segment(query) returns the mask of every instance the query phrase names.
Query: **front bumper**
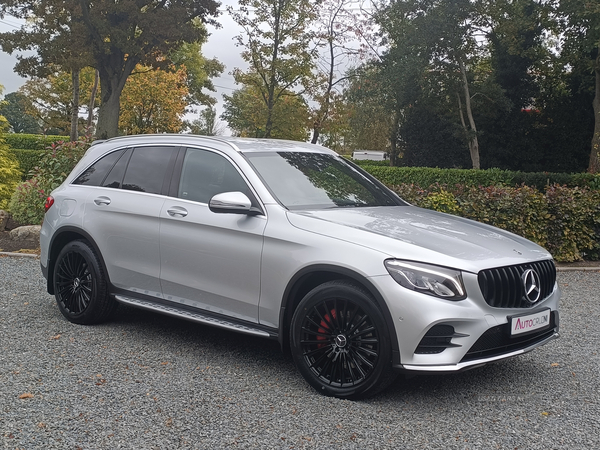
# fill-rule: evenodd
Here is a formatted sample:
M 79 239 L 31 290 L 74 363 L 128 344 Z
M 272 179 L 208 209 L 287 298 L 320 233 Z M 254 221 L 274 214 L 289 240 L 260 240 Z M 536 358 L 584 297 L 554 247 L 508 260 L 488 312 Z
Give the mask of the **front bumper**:
M 544 344 L 559 337 L 558 331 L 552 330 L 552 333 L 538 342 L 524 348 L 490 357 L 486 357 L 465 361 L 452 365 L 434 365 L 430 366 L 418 365 L 397 365 L 393 367 L 398 370 L 415 372 L 427 372 L 444 373 L 459 372 L 480 367 L 487 364 L 527 353 Z
M 559 337 L 559 322 L 558 303 L 561 295 L 557 283 L 549 296 L 531 308 L 499 308 L 488 305 L 482 295 L 475 274 L 463 274 L 468 298 L 460 301 L 449 301 L 407 290 L 399 286 L 389 277 L 376 277 L 376 281 L 385 298 L 393 320 L 400 354 L 394 361 L 393 367 L 398 370 L 416 372 L 458 372 L 526 353 Z M 546 309 L 550 311 L 550 323 L 548 327 L 535 332 L 511 337 L 509 321 L 511 316 L 533 313 Z

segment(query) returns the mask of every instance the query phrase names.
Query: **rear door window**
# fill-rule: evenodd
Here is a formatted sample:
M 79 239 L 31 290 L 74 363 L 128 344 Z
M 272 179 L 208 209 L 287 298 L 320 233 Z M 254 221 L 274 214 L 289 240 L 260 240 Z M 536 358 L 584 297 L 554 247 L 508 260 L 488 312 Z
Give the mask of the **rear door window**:
M 151 147 L 143 147 L 135 148 L 128 164 L 123 180 L 122 189 L 149 193 L 160 194 L 163 190 L 163 185 L 174 164 L 174 158 L 177 147 L 159 146 Z

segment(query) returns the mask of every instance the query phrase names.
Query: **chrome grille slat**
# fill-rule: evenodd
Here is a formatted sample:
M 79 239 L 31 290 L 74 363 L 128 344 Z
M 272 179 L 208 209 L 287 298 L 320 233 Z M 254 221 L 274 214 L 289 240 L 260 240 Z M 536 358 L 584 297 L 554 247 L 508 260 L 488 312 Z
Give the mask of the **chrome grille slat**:
M 546 298 L 552 293 L 556 280 L 556 269 L 553 260 L 541 261 L 511 266 L 507 266 L 483 270 L 478 275 L 478 281 L 483 296 L 487 304 L 493 307 L 502 308 L 529 308 L 538 304 Z M 521 278 L 524 272 L 529 269 L 533 269 L 538 273 L 541 283 L 541 296 L 540 300 L 534 304 L 530 303 L 525 297 L 525 292 Z

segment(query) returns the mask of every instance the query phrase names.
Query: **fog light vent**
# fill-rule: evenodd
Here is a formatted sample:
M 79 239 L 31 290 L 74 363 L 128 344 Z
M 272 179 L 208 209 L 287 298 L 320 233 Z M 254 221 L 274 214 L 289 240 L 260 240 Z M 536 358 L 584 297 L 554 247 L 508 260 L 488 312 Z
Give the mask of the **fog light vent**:
M 432 327 L 424 336 L 415 351 L 415 354 L 437 354 L 443 352 L 446 348 L 459 347 L 462 345 L 452 343 L 452 338 L 462 337 L 466 337 L 467 335 L 456 333 L 453 326 L 444 324 L 439 324 Z

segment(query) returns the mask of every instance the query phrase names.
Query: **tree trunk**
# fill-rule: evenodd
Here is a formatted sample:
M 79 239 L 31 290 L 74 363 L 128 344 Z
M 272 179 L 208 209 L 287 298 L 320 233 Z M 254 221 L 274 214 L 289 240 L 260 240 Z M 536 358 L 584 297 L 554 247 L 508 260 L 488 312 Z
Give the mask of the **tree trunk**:
M 316 123 L 313 129 L 313 133 L 311 141 L 311 144 L 317 144 L 319 136 L 320 136 L 320 126 L 317 126 Z
M 588 172 L 593 173 L 600 173 L 600 46 L 598 47 L 599 53 L 595 63 L 595 96 L 593 101 L 594 121 L 595 125 L 594 130 L 594 134 L 592 140 L 590 157 L 589 161 Z
M 113 137 L 118 136 L 119 132 L 118 128 L 120 109 L 120 97 L 126 81 L 128 77 L 133 71 L 138 61 L 132 58 L 127 60 L 123 66 L 117 62 L 114 66 L 110 66 L 111 60 L 107 59 L 106 64 L 100 66 L 99 71 L 101 94 L 101 103 L 99 108 L 97 125 L 95 134 L 98 139 L 107 139 Z
M 88 106 L 88 115 L 87 124 L 88 132 L 91 132 L 91 128 L 93 123 L 93 112 L 95 105 L 95 100 L 97 93 L 99 81 L 99 74 L 98 70 L 95 70 L 95 75 L 94 84 L 92 89 L 90 98 L 90 102 Z
M 465 106 L 470 127 L 470 130 L 468 138 L 470 155 L 471 155 L 472 165 L 473 169 L 480 169 L 480 162 L 478 140 L 477 135 L 477 131 L 471 108 L 471 100 L 469 87 L 466 73 L 466 69 L 462 58 L 459 58 L 459 62 L 462 78 L 465 97 Z
M 72 99 L 71 122 L 70 141 L 74 142 L 78 140 L 78 131 L 79 109 L 80 83 L 80 68 L 75 68 L 71 70 L 72 80 Z
M 103 81 L 101 77 L 101 83 L 102 101 L 99 108 L 97 125 L 95 134 L 98 139 L 107 139 L 118 135 L 118 125 L 120 110 L 120 92 L 112 92 L 110 81 Z
M 390 166 L 398 166 L 398 156 L 399 151 L 398 146 L 398 130 L 400 122 L 400 114 L 397 110 L 394 114 L 394 117 L 392 125 L 392 129 L 390 135 Z

